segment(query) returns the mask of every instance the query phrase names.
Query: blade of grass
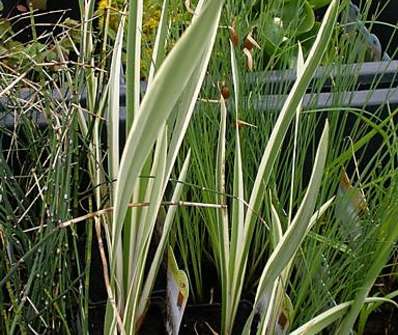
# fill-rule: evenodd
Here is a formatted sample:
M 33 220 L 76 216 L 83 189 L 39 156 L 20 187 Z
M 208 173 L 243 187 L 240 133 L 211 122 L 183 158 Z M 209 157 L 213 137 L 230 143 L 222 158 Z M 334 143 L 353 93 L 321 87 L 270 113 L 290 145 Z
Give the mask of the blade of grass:
M 380 247 L 376 249 L 374 261 L 369 269 L 360 289 L 359 289 L 348 313 L 346 314 L 342 323 L 336 332 L 336 334 L 350 334 L 353 328 L 355 322 L 370 291 L 374 285 L 380 273 L 385 265 L 398 238 L 398 227 L 396 224 L 396 218 L 398 214 L 398 208 L 394 202 L 391 207 L 386 209 L 386 213 L 383 219 L 382 228 L 379 245 Z
M 322 330 L 326 328 L 339 319 L 344 316 L 352 305 L 354 301 L 350 301 L 338 305 L 326 311 L 315 317 L 306 323 L 295 330 L 289 333 L 289 335 L 312 335 L 319 334 Z M 367 298 L 363 301 L 366 303 L 371 303 L 386 302 L 385 298 L 374 297 L 372 298 Z M 390 303 L 397 304 L 393 301 L 389 300 Z
M 200 63 L 203 50 L 207 49 L 204 41 L 211 40 L 212 28 L 217 25 L 223 1 L 209 1 L 200 14 L 200 18 L 193 23 L 178 42 L 162 65 L 154 79 L 153 83 L 144 98 L 140 108 L 141 112 L 134 121 L 133 125 L 128 137 L 121 161 L 118 179 L 116 184 L 115 207 L 113 218 L 113 236 L 117 245 L 127 208 L 126 207 L 140 171 L 155 140 L 154 134 L 157 134 L 171 112 L 175 104 L 195 69 Z M 207 63 L 201 66 L 206 67 Z
M 166 248 L 167 238 L 171 229 L 177 209 L 177 206 L 172 206 L 168 209 L 164 224 L 163 232 L 154 257 L 151 263 L 149 272 L 146 279 L 142 294 L 141 295 L 137 314 L 139 321 L 143 316 L 147 307 L 150 294 L 154 286 L 157 273 L 161 263 L 162 257 Z M 178 179 L 179 183 L 177 185 L 174 191 L 171 202 L 175 203 L 179 202 L 182 193 L 188 170 L 190 159 L 191 154 L 189 152 L 185 160 Z
M 143 16 L 143 0 L 129 0 L 128 28 L 127 29 L 127 50 L 126 73 L 126 89 L 129 93 L 126 97 L 126 134 L 128 135 L 133 123 L 134 119 L 138 113 L 140 104 L 140 75 L 141 53 L 142 24 Z
M 328 137 L 329 127 L 327 121 L 321 137 L 308 189 L 300 206 L 290 226 L 270 256 L 261 276 L 256 295 L 254 310 L 258 311 L 266 309 L 268 307 L 263 305 L 264 297 L 270 295 L 272 291 L 273 284 L 286 266 L 290 262 L 306 235 L 319 193 L 324 168 L 326 160 L 328 144 Z M 261 334 L 265 334 L 266 328 L 262 319 L 261 328 Z

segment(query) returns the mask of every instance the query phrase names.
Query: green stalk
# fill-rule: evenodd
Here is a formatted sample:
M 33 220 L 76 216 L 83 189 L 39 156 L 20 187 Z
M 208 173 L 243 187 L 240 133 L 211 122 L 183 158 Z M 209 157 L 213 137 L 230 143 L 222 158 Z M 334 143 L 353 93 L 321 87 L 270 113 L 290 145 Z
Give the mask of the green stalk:
M 353 330 L 354 324 L 369 294 L 384 266 L 385 266 L 398 239 L 398 226 L 396 223 L 398 212 L 397 202 L 393 201 L 392 205 L 387 208 L 386 211 L 381 228 L 380 237 L 380 241 L 376 244 L 381 246 L 375 250 L 375 257 L 370 268 L 368 269 L 367 274 L 362 283 L 358 291 L 351 307 L 348 313 L 344 318 L 341 325 L 337 330 L 335 334 L 348 335 Z
M 127 35 L 127 47 L 126 76 L 126 92 L 129 92 L 126 96 L 126 134 L 128 135 L 134 119 L 139 110 L 140 100 L 140 71 L 141 49 L 142 26 L 143 4 L 143 0 L 129 0 L 129 7 Z

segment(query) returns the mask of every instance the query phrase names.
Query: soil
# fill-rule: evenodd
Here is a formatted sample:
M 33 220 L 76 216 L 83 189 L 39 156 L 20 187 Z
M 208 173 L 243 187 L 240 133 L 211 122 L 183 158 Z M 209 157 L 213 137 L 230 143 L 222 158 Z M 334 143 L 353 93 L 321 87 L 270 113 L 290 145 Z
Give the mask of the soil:
M 188 306 L 184 315 L 180 331 L 180 335 L 214 335 L 220 333 L 220 314 L 221 312 L 219 303 L 211 305 L 196 305 Z M 392 309 L 387 309 L 372 314 L 368 321 L 364 335 L 394 335 L 398 334 L 398 313 Z M 163 309 L 160 304 L 153 304 L 150 308 L 140 333 L 142 335 L 161 335 L 166 334 Z M 103 326 L 104 306 L 101 308 L 96 308 L 90 311 L 90 318 L 92 321 L 90 334 L 97 335 L 103 335 Z M 250 312 L 250 303 L 243 302 L 240 307 L 237 320 L 237 326 L 232 335 L 240 335 L 245 322 Z
M 383 310 L 379 312 L 373 313 L 371 317 L 368 320 L 364 334 L 365 335 L 393 335 L 398 334 L 398 314 L 396 310 L 391 309 L 387 310 Z

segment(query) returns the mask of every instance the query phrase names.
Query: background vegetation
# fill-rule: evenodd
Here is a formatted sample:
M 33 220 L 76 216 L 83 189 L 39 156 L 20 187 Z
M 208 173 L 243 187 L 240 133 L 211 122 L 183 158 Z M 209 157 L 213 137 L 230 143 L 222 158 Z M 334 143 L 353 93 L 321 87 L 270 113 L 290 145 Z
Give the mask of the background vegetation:
M 397 209 L 397 109 L 387 103 L 378 107 L 349 107 L 346 92 L 364 88 L 358 83 L 358 69 L 364 61 L 388 60 L 363 28 L 370 30 L 378 21 L 378 12 L 369 13 L 370 2 L 363 3 L 354 15 L 348 1 L 333 1 L 325 15 L 330 1 L 165 1 L 99 1 L 79 1 L 81 20 L 66 20 L 42 31 L 33 23 L 42 15 L 33 6 L 20 13 L 20 18 L 29 21 L 30 41 L 19 41 L 9 20 L 0 20 L 0 177 L 0 284 L 0 328 L 4 334 L 161 333 L 147 328 L 155 305 L 165 311 L 166 265 L 163 255 L 170 244 L 180 268 L 187 274 L 189 289 L 188 305 L 202 305 L 205 311 L 217 306 L 215 315 L 203 321 L 196 315 L 199 332 L 280 334 L 351 333 L 364 334 L 376 312 L 390 313 L 398 292 L 396 271 Z M 295 80 L 273 80 L 266 71 L 289 70 L 297 75 Z M 316 107 L 322 93 L 333 93 L 333 102 L 326 108 Z M 377 78 L 366 87 L 370 92 L 380 86 Z M 312 81 L 316 69 L 323 65 L 324 72 Z M 389 321 L 382 326 L 387 330 L 394 326 Z M 184 324 L 189 325 L 189 306 Z

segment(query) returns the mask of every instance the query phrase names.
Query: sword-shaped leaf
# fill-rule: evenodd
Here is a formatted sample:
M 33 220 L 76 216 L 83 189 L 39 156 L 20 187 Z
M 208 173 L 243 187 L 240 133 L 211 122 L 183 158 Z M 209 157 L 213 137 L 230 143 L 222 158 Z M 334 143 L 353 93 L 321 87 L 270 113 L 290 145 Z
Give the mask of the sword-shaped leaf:
M 302 242 L 308 232 L 308 227 L 310 224 L 318 196 L 327 155 L 329 126 L 327 121 L 321 137 L 311 177 L 307 191 L 301 204 L 292 222 L 272 253 L 263 271 L 258 288 L 255 301 L 254 311 L 263 311 L 267 310 L 266 301 L 265 297 L 270 296 L 272 292 L 275 282 L 294 256 Z M 264 323 L 265 314 L 261 316 L 262 321 L 260 324 L 261 334 L 265 334 L 266 326 Z

